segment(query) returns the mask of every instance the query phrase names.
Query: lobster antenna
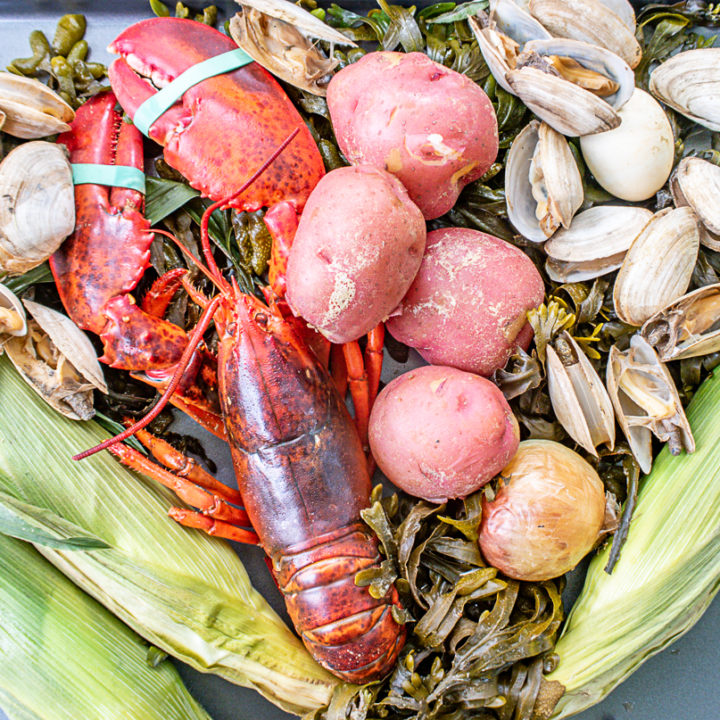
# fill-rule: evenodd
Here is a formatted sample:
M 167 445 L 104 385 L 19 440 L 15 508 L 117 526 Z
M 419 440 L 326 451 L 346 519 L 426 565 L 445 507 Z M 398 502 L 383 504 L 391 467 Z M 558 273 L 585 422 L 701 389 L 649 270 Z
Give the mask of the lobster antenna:
M 229 292 L 229 286 L 222 276 L 213 256 L 210 245 L 208 225 L 211 215 L 218 209 L 227 205 L 254 183 L 286 148 L 300 131 L 300 127 L 296 127 L 274 151 L 253 175 L 244 183 L 242 187 L 231 195 L 214 203 L 207 208 L 201 218 L 201 242 L 204 256 L 209 270 L 215 277 L 213 281 L 219 287 L 224 287 Z
M 170 382 L 158 401 L 144 417 L 124 431 L 92 448 L 73 456 L 72 460 L 81 460 L 124 440 L 145 427 L 157 417 L 167 404 L 180 382 L 204 334 L 213 318 L 214 314 L 223 298 L 222 295 L 217 295 L 205 308 L 198 323 L 191 333 L 188 343 L 176 367 Z

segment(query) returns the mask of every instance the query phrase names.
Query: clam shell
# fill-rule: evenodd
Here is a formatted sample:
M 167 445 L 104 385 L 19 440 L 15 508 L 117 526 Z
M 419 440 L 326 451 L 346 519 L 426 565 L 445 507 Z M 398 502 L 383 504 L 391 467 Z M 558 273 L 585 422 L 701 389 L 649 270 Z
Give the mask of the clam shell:
M 5 352 L 25 381 L 51 406 L 66 417 L 75 420 L 87 420 L 94 416 L 93 399 L 93 386 L 107 393 L 107 389 L 94 349 L 86 336 L 70 319 L 44 306 L 25 300 L 24 304 L 33 317 L 28 326 L 27 336 L 10 338 L 5 345 Z
M 602 99 L 617 110 L 624 106 L 632 96 L 635 89 L 635 77 L 631 68 L 621 57 L 606 49 L 577 40 L 561 38 L 531 40 L 522 48 L 527 52 L 535 52 L 542 56 L 557 55 L 571 58 L 583 66 L 609 78 L 619 85 L 618 91 Z
M 649 85 L 650 92 L 667 105 L 694 121 L 714 131 L 720 131 L 720 48 L 702 48 L 679 53 L 661 64 L 651 73 Z
M 700 240 L 696 216 L 690 208 L 668 208 L 657 213 L 634 241 L 627 253 L 615 282 L 613 294 L 615 310 L 621 320 L 631 325 L 640 326 L 655 313 L 686 292 L 697 260 Z
M 631 338 L 629 350 L 621 353 L 615 345 L 610 350 L 607 368 L 607 388 L 619 423 L 634 455 L 644 473 L 649 473 L 652 465 L 652 433 L 664 442 L 668 442 L 671 453 L 677 454 L 683 449 L 689 453 L 694 451 L 695 443 L 672 377 L 653 349 L 643 337 L 637 334 Z
M 530 13 L 555 36 L 578 40 L 605 48 L 619 56 L 633 69 L 638 65 L 642 56 L 641 48 L 627 22 L 628 16 L 625 11 L 622 18 L 599 0 L 530 0 Z
M 559 422 L 573 439 L 588 452 L 597 457 L 596 446 L 605 443 L 612 451 L 615 441 L 615 422 L 612 403 L 600 378 L 582 349 L 567 332 L 563 332 L 557 342 L 563 357 L 549 344 L 546 349 L 546 363 L 549 393 L 553 409 Z
M 720 350 L 720 283 L 697 289 L 677 299 L 648 319 L 642 327 L 641 334 L 656 350 L 662 361 L 679 360 L 713 353 Z
M 331 56 L 327 57 L 312 39 L 318 39 L 345 46 L 357 46 L 354 42 L 338 31 L 325 24 L 306 10 L 286 0 L 237 0 L 244 9 L 230 20 L 229 29 L 232 39 L 255 61 L 277 77 L 301 89 L 316 95 L 325 96 L 330 78 L 339 61 Z
M 38 80 L 6 72 L 0 72 L 0 108 L 6 117 L 1 129 L 6 133 L 24 139 L 35 139 L 70 130 L 69 122 L 74 118 L 74 110 L 58 95 Z
M 712 163 L 697 157 L 685 157 L 679 163 L 671 178 L 670 187 L 676 206 L 690 206 L 707 232 L 701 238 L 701 242 L 715 250 L 719 249 L 720 239 L 713 237 L 720 234 L 720 204 L 718 200 L 720 196 L 720 168 Z
M 625 254 L 634 241 L 653 217 L 652 211 L 639 207 L 606 205 L 594 207 L 577 214 L 573 219 L 569 229 L 560 229 L 543 247 L 548 256 L 546 267 L 549 276 L 556 282 L 573 282 L 595 278 L 614 271 L 621 267 Z
M 58 349 L 87 380 L 97 389 L 107 395 L 108 390 L 101 367 L 99 363 L 95 349 L 85 333 L 68 317 L 48 307 L 29 300 L 22 301 L 27 310 Z
M 634 34 L 636 30 L 636 18 L 634 9 L 631 3 L 626 0 L 601 0 L 602 4 L 617 15 L 626 26 L 630 32 Z
M 574 214 L 582 204 L 584 195 L 581 175 L 566 139 L 546 124 L 533 121 L 515 137 L 507 156 L 505 182 L 508 217 L 517 230 L 526 238 L 535 242 L 541 242 L 553 234 L 559 226 L 569 227 Z M 546 199 L 547 213 L 541 222 L 537 218 L 538 199 L 533 195 L 532 176 L 542 175 L 542 179 L 534 185 Z
M 22 336 L 26 334 L 27 328 L 26 314 L 22 304 L 15 294 L 4 285 L 0 283 L 0 349 L 2 345 L 3 336 Z
M 475 17 L 469 17 L 468 22 L 477 40 L 482 55 L 491 73 L 498 84 L 508 93 L 516 95 L 506 78 L 507 73 L 513 69 L 514 61 L 510 63 L 503 41 L 503 35 L 490 27 L 483 27 Z
M 611 194 L 624 200 L 635 202 L 651 198 L 665 184 L 673 168 L 675 147 L 673 133 L 668 119 L 660 104 L 650 95 L 637 87 L 628 102 L 617 111 L 622 121 L 620 126 L 611 131 L 581 138 L 580 145 L 586 163 L 600 185 Z
M 602 99 L 562 78 L 532 67 L 526 66 L 506 73 L 506 79 L 512 90 L 538 117 L 564 136 L 582 136 L 613 129 L 621 123 L 620 118 L 614 108 Z
M 509 37 L 521 46 L 528 41 L 552 37 L 549 31 L 540 24 L 528 11 L 512 0 L 491 0 L 489 7 L 492 19 L 495 24 L 497 31 Z
M 63 146 L 41 141 L 34 141 L 20 145 L 11 151 L 0 165 L 0 270 L 12 274 L 21 274 L 45 261 L 72 231 L 75 223 L 75 203 L 71 169 Z

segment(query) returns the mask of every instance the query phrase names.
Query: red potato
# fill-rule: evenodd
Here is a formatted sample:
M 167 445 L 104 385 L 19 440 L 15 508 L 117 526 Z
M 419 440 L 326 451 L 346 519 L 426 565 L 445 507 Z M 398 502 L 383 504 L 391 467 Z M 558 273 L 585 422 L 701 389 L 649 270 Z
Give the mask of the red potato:
M 446 365 L 487 376 L 505 365 L 515 347 L 527 348 L 532 337 L 532 330 L 526 318 L 527 311 L 541 305 L 544 295 L 543 280 L 531 260 L 521 250 L 494 236 L 465 228 L 445 228 L 428 233 L 425 253 L 421 267 L 406 296 L 386 324 L 388 331 L 398 340 L 418 350 L 426 361 L 433 364 Z
M 427 220 L 439 217 L 452 208 L 465 185 L 481 177 L 496 159 L 498 148 L 497 120 L 490 100 L 481 88 L 466 76 L 434 62 L 422 53 L 373 52 L 344 68 L 332 78 L 327 91 L 327 101 L 336 137 L 344 155 L 352 164 L 371 164 L 390 171 L 401 180 Z
M 370 417 L 369 438 L 372 451 L 379 467 L 395 485 L 410 494 L 434 502 L 444 502 L 449 498 L 465 497 L 487 483 L 504 467 L 514 454 L 519 444 L 519 431 L 517 422 L 500 390 L 490 381 L 476 375 L 448 367 L 424 366 L 400 376 L 388 384 L 378 396 Z
M 392 174 L 370 166 L 353 166 L 336 169 L 324 176 L 309 197 L 290 251 L 287 272 L 287 299 L 292 309 L 332 342 L 343 343 L 358 339 L 387 317 L 406 293 L 420 266 L 425 245 L 426 229 L 422 214 L 410 199 L 404 187 Z

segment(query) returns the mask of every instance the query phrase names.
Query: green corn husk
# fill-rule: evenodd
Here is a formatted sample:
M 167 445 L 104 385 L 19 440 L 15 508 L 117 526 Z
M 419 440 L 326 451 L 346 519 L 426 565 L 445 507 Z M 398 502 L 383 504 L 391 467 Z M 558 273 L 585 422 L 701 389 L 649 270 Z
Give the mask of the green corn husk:
M 3 633 L 0 642 L 0 705 L 11 720 L 72 720 L 101 717 L 105 720 L 210 720 L 208 716 L 190 695 L 170 661 L 151 668 L 146 659 L 148 648 L 139 637 L 68 580 L 27 543 L 0 535 L 0 615 Z
M 61 571 L 152 644 L 201 671 L 212 672 L 238 684 L 251 687 L 282 708 L 299 714 L 327 704 L 337 680 L 315 663 L 302 644 L 253 587 L 242 563 L 228 544 L 180 526 L 166 516 L 169 507 L 178 501 L 169 491 L 121 466 L 109 453 L 104 452 L 77 463 L 70 456 L 109 437 L 95 422 L 72 422 L 55 413 L 21 379 L 4 356 L 0 360 L 0 491 L 36 508 L 34 523 L 42 530 L 59 538 L 88 534 L 108 544 L 111 548 L 88 551 L 65 551 L 42 547 L 37 548 Z
M 689 406 L 687 414 L 696 442 L 696 453 L 672 456 L 666 447 L 661 451 L 651 471 L 642 484 L 630 530 L 618 562 L 610 576 L 604 571 L 610 548 L 598 554 L 591 563 L 582 593 L 570 614 L 563 634 L 556 647 L 560 660 L 559 667 L 545 679 L 564 686 L 564 693 L 555 708 L 554 718 L 568 717 L 597 703 L 648 658 L 666 647 L 689 629 L 701 616 L 720 587 L 720 443 L 718 439 L 720 408 L 720 372 L 704 382 Z M 548 696 L 563 689 L 554 684 L 545 687 Z

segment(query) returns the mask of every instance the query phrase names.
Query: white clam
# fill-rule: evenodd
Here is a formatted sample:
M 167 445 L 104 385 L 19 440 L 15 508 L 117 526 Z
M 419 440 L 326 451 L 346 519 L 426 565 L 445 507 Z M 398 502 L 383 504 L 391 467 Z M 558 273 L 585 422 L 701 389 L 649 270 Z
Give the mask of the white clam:
M 26 334 L 27 328 L 26 313 L 18 297 L 8 288 L 4 285 L 0 283 L 0 353 L 2 350 L 2 345 L 6 336 L 22 336 Z
M 75 203 L 71 169 L 63 146 L 42 141 L 32 141 L 20 145 L 11 151 L 0 164 L 0 271 L 12 274 L 21 274 L 47 260 L 73 230 L 75 223 Z
M 551 344 L 546 347 L 547 362 L 548 391 L 554 411 L 559 422 L 573 439 L 588 452 L 597 457 L 596 447 L 605 443 L 612 451 L 615 443 L 615 422 L 612 403 L 600 378 L 587 357 L 575 340 L 567 332 L 563 332 L 556 342 L 557 351 Z
M 581 177 L 567 140 L 546 124 L 532 121 L 516 137 L 507 155 L 505 180 L 508 217 L 517 230 L 526 238 L 534 242 L 542 242 L 552 235 L 560 226 L 567 228 L 583 201 L 583 189 Z
M 580 138 L 580 148 L 588 167 L 602 187 L 614 196 L 627 201 L 638 202 L 652 197 L 666 182 L 672 170 L 674 159 L 674 137 L 669 121 L 661 107 L 649 94 L 638 88 L 631 97 L 617 112 L 622 121 L 619 127 L 612 130 Z
M 634 36 L 634 28 L 627 27 L 631 10 L 622 10 L 620 16 L 600 0 L 530 0 L 530 13 L 555 36 L 579 40 L 605 48 L 620 56 L 633 68 L 637 66 L 642 56 L 641 48 Z
M 714 131 L 720 131 L 720 47 L 695 49 L 679 53 L 658 66 L 651 74 L 649 86 L 650 92 L 667 105 L 694 121 Z
M 67 317 L 47 307 L 25 300 L 24 305 L 32 317 L 28 324 L 28 331 L 23 337 L 10 337 L 4 345 L 5 352 L 25 381 L 51 406 L 66 417 L 76 420 L 88 420 L 94 415 L 93 400 L 93 388 L 108 392 L 94 348 L 85 334 Z
M 551 279 L 557 282 L 575 282 L 595 278 L 614 271 L 621 267 L 626 253 L 634 241 L 653 217 L 652 211 L 640 207 L 607 205 L 594 207 L 577 214 L 567 230 L 561 229 L 545 244 L 544 249 L 548 256 L 546 270 Z
M 669 208 L 656 213 L 628 250 L 615 282 L 613 293 L 615 311 L 622 321 L 635 326 L 640 326 L 655 313 L 684 294 L 688 288 L 697 259 L 700 241 L 697 219 L 691 208 L 684 207 L 675 209 Z

